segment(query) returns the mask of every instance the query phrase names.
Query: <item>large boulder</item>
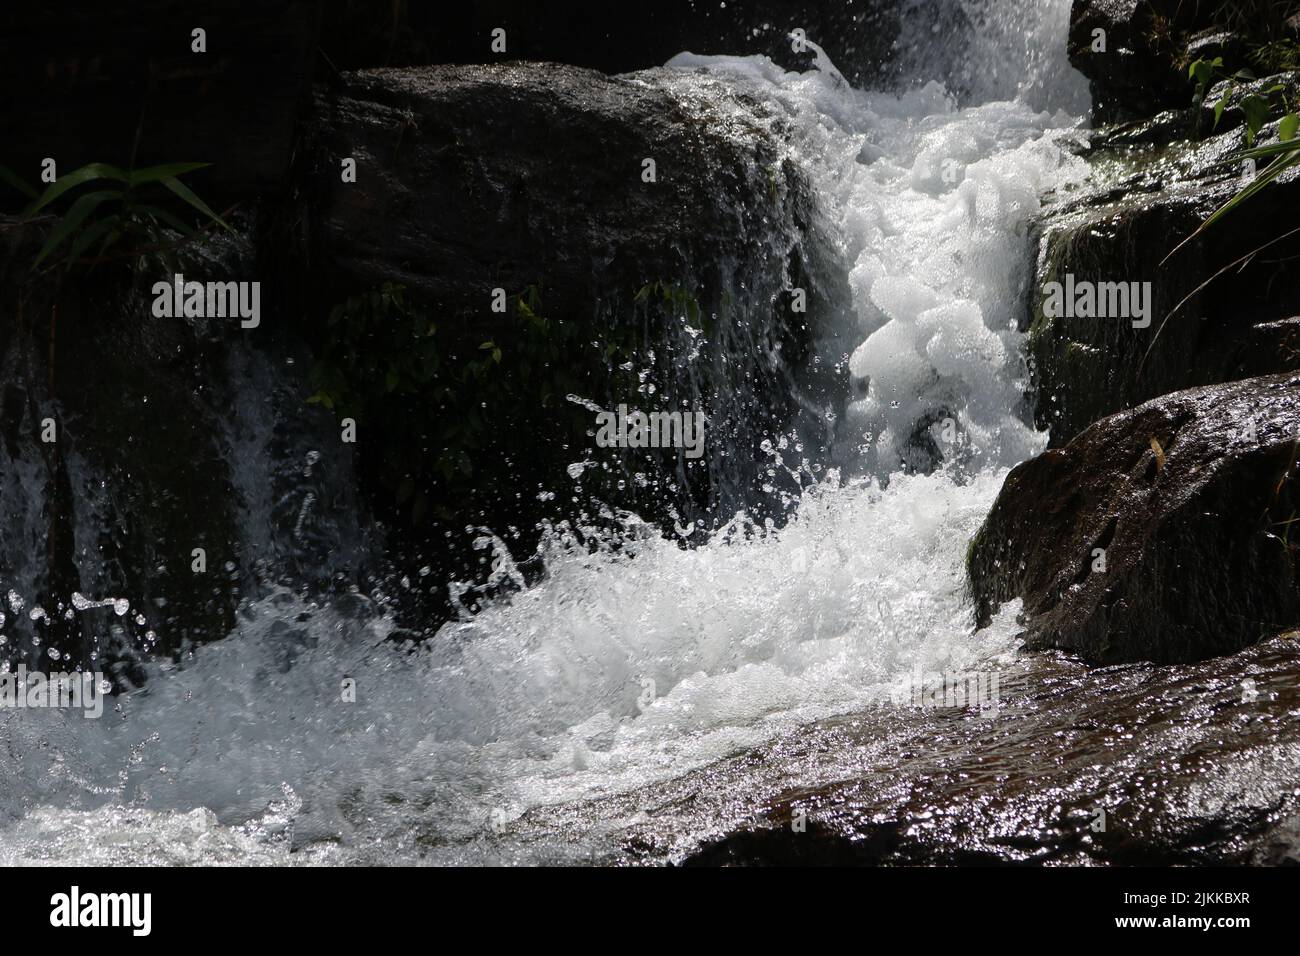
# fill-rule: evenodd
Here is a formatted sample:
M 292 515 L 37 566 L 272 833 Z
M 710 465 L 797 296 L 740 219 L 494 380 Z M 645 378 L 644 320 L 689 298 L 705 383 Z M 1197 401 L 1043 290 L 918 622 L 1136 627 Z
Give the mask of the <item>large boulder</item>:
M 1064 195 L 1038 222 L 1037 284 L 1032 296 L 1028 343 L 1037 394 L 1036 414 L 1039 426 L 1051 430 L 1052 446 L 1062 446 L 1090 424 L 1117 411 L 1178 389 L 1300 369 L 1300 287 L 1283 279 L 1287 261 L 1300 253 L 1300 241 L 1288 212 L 1300 192 L 1296 170 L 1172 254 L 1210 214 L 1244 186 L 1241 166 L 1223 160 L 1246 146 L 1237 109 L 1224 114 L 1219 135 L 1199 143 L 1187 140 L 1195 119 L 1188 113 L 1166 113 L 1147 122 L 1106 129 L 1095 136 L 1090 155 L 1096 185 L 1080 195 Z M 1067 288 L 1069 283 L 1120 283 L 1150 291 L 1146 320 L 1109 315 L 1098 317 L 1062 315 L 1048 308 L 1054 284 Z M 1276 121 L 1263 136 L 1276 137 Z
M 306 308 L 318 356 L 319 399 L 357 422 L 362 468 L 393 521 L 426 528 L 441 552 L 469 526 L 530 531 L 540 518 L 581 518 L 614 507 L 681 522 L 723 519 L 779 491 L 761 442 L 786 432 L 800 408 L 830 408 L 834 360 L 814 363 L 814 339 L 850 301 L 836 247 L 821 230 L 812 191 L 784 144 L 782 117 L 701 71 L 658 71 L 614 77 L 555 63 L 362 71 L 318 99 L 307 239 Z M 621 404 L 642 412 L 683 410 L 707 415 L 706 453 L 696 458 L 679 449 L 598 448 L 595 413 Z M 356 182 L 343 181 L 348 159 L 356 161 Z
M 984 626 L 1004 601 L 1021 598 L 1028 647 L 1067 649 L 1097 664 L 1130 661 L 1181 662 L 1230 653 L 1300 622 L 1295 522 L 1300 513 L 1300 484 L 1296 480 L 1297 444 L 1300 439 L 1300 376 L 1292 373 L 1182 391 L 1102 420 L 1062 449 L 1054 449 L 1013 469 L 970 550 L 969 569 L 978 622 Z

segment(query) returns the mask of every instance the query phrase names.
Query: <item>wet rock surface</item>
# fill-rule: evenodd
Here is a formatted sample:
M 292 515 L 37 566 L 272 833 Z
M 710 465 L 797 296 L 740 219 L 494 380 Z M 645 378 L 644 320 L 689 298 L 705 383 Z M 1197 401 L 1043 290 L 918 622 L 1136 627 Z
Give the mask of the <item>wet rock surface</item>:
M 431 319 L 438 353 L 356 418 L 363 441 L 379 450 L 365 457 L 372 486 L 398 525 L 432 519 L 459 536 L 466 524 L 531 529 L 542 517 L 556 517 L 550 498 L 600 501 L 686 524 L 726 515 L 760 497 L 761 440 L 780 434 L 798 413 L 797 392 L 809 407 L 829 403 L 837 381 L 828 365 L 811 371 L 813 337 L 850 299 L 838 250 L 820 230 L 808 182 L 783 145 L 783 121 L 771 109 L 698 72 L 654 72 L 614 77 L 555 63 L 365 71 L 344 76 L 345 86 L 317 98 L 319 165 L 309 176 L 319 191 L 310 213 L 310 313 L 322 317 L 352 296 L 399 286 L 414 313 Z M 744 448 L 740 454 L 686 457 L 680 447 L 642 453 L 596 449 L 594 411 L 619 405 L 648 412 L 674 409 L 706 414 L 708 448 Z M 455 395 L 467 394 L 464 361 L 492 356 L 474 385 L 479 399 L 460 412 Z M 361 343 L 325 341 L 320 350 L 352 354 Z M 357 161 L 356 183 L 342 182 L 339 170 L 348 157 Z M 464 418 L 472 435 L 448 435 L 447 419 Z M 539 321 L 547 323 L 544 342 L 530 339 Z M 804 289 L 806 312 L 795 306 L 795 288 Z M 443 419 L 424 425 L 429 410 L 440 408 Z
M 1300 621 L 1300 593 L 1296 578 L 1296 550 L 1289 530 L 1298 506 L 1295 478 L 1300 400 L 1300 375 L 1252 379 L 1171 394 L 1097 423 L 1062 449 L 1051 450 L 1013 470 L 970 550 L 969 567 L 978 620 L 983 625 L 1002 602 L 1021 597 L 1029 647 L 1064 647 L 1095 663 L 1146 660 L 1165 662 L 1190 661 L 1230 653 Z
M 1300 291 L 1288 280 L 1289 262 L 1300 249 L 1287 209 L 1298 194 L 1300 179 L 1290 172 L 1247 205 L 1175 251 L 1218 208 L 1246 184 L 1241 164 L 1228 159 L 1248 145 L 1232 109 L 1224 113 L 1220 134 L 1198 143 L 1189 139 L 1197 121 L 1191 111 L 1167 112 L 1143 121 L 1105 128 L 1092 137 L 1093 184 L 1084 195 L 1062 196 L 1038 224 L 1039 252 L 1028 344 L 1037 394 L 1036 416 L 1039 427 L 1051 429 L 1051 445 L 1060 447 L 1090 424 L 1112 413 L 1178 389 L 1300 369 L 1300 343 L 1293 318 L 1300 315 Z M 1119 284 L 1146 297 L 1147 314 L 1061 315 L 1048 312 L 1049 283 L 1077 286 Z M 1261 134 L 1261 143 L 1276 135 L 1276 121 Z
M 1106 122 L 1145 117 L 1186 103 L 1190 95 L 1187 73 L 1189 64 L 1199 58 L 1241 62 L 1264 39 L 1295 38 L 1298 23 L 1287 18 L 1296 11 L 1284 3 L 1251 5 L 1222 0 L 1187 2 L 1180 0 L 1075 0 L 1072 7 L 1068 46 L 1071 63 L 1091 81 L 1095 119 Z
M 531 812 L 511 825 L 503 838 L 521 843 L 520 859 L 535 862 L 606 862 L 717 865 L 859 864 L 874 865 L 1042 864 L 1093 865 L 1279 864 L 1296 862 L 1300 783 L 1300 663 L 1293 632 L 1229 657 L 1187 666 L 1136 665 L 1096 668 L 1053 655 L 1027 656 L 1003 673 L 997 715 L 983 717 L 977 708 L 932 709 L 884 707 L 815 725 L 677 780 L 606 800 Z M 591 850 L 593 835 L 616 849 Z M 567 846 L 554 835 L 570 834 Z

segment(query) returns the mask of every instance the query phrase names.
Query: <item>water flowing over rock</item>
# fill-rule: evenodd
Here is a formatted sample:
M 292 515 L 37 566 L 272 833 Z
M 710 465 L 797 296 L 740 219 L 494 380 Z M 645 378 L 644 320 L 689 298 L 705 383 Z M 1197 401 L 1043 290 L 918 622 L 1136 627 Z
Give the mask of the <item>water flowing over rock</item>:
M 199 156 L 158 155 L 158 113 L 145 117 L 146 160 L 218 159 L 195 185 L 241 198 L 234 232 L 188 243 L 187 277 L 263 282 L 261 326 L 149 313 L 153 259 L 33 281 L 24 268 L 57 213 L 19 227 L 4 219 L 0 311 L 0 668 L 85 661 L 106 668 L 117 688 L 101 721 L 62 707 L 0 712 L 0 863 L 1154 863 L 1293 863 L 1300 843 L 1294 522 L 1300 373 L 1282 374 L 1300 306 L 1283 264 L 1255 260 L 1164 322 L 1174 302 L 1254 240 L 1245 224 L 1207 235 L 1160 268 L 1162 257 L 1235 182 L 1216 162 L 1243 142 L 1240 96 L 1207 142 L 1206 108 L 1176 88 L 1183 53 L 1229 48 L 1179 22 L 1176 49 L 1117 71 L 1117 95 L 1188 108 L 1089 132 L 1087 82 L 1068 62 L 1070 0 L 940 0 L 631 4 L 574 3 L 572 17 L 516 0 L 458 5 L 357 0 L 212 3 L 216 23 L 250 27 L 192 75 L 149 49 L 195 5 L 146 2 L 136 29 L 121 3 L 88 14 L 47 83 L 38 106 L 11 101 L 26 173 L 61 102 L 71 150 L 79 122 L 117 159 L 138 122 L 140 89 L 210 107 L 228 141 L 188 112 L 165 113 Z M 1153 282 L 1153 323 L 1045 317 L 1043 283 L 1067 279 Z M 705 453 L 603 446 L 597 418 L 616 407 L 706 413 Z M 1144 49 L 1151 20 L 1135 4 L 1076 2 L 1075 60 L 1090 17 L 1105 13 L 1114 55 Z M 60 2 L 2 41 L 21 83 L 47 64 L 21 41 L 66 11 Z M 241 118 L 226 97 L 260 74 L 272 89 Z M 1294 186 L 1284 181 L 1261 220 L 1283 229 Z M 95 86 L 98 29 L 122 88 Z M 1119 108 L 1099 78 L 1099 118 Z M 321 6 L 329 17 L 318 44 L 308 19 Z
M 969 564 L 979 623 L 987 623 L 999 605 L 1013 598 L 1022 598 L 1028 647 L 1068 649 L 1097 664 L 1128 661 L 1185 662 L 1231 653 L 1300 622 L 1300 593 L 1291 527 L 1297 512 L 1297 413 L 1300 409 L 1300 375 L 1258 378 L 1175 393 L 1100 421 L 1063 448 L 1051 450 L 1013 470 L 971 548 Z
M 512 64 L 373 71 L 346 75 L 341 88 L 317 98 L 318 192 L 310 211 L 310 291 L 316 315 L 367 289 L 397 288 L 435 322 L 440 366 L 490 353 L 501 371 L 485 369 L 478 402 L 465 412 L 475 436 L 461 445 L 460 464 L 437 473 L 450 442 L 442 421 L 426 436 L 415 409 L 358 416 L 359 428 L 379 446 L 367 459 L 376 483 L 405 504 L 428 497 L 434 518 L 459 532 L 466 525 L 530 528 L 542 517 L 565 517 L 572 494 L 596 494 L 607 504 L 682 522 L 727 520 L 740 508 L 758 505 L 770 480 L 761 444 L 787 433 L 804 405 L 812 409 L 812 434 L 822 434 L 838 376 L 830 365 L 815 366 L 811 341 L 847 308 L 848 294 L 839 252 L 825 234 L 807 179 L 780 138 L 785 120 L 766 105 L 705 76 L 656 72 L 611 78 L 569 65 Z M 706 415 L 705 440 L 714 453 L 691 459 L 679 448 L 645 452 L 598 449 L 595 412 L 622 404 L 639 411 L 683 410 Z M 434 365 L 397 384 L 395 400 L 451 409 Z M 549 323 L 550 358 L 528 339 L 538 321 Z M 338 170 L 347 158 L 357 161 L 356 183 L 342 181 Z M 377 474 L 374 467 L 397 462 L 397 445 L 411 449 L 399 468 Z M 491 390 L 494 375 L 517 382 Z
M 22 598 L 24 614 L 9 614 L 5 648 L 33 667 L 47 660 L 103 670 L 129 684 L 143 681 L 143 664 L 152 652 L 165 655 L 230 634 L 239 602 L 282 580 L 323 590 L 360 580 L 367 550 L 346 450 L 334 440 L 330 416 L 302 405 L 307 356 L 301 346 L 264 330 L 253 346 L 236 319 L 155 318 L 150 280 L 173 278 L 156 264 L 132 280 L 109 268 L 78 284 L 25 283 L 21 268 L 34 254 L 40 223 L 9 230 L 0 327 L 0 359 L 6 374 L 0 447 L 0 509 L 7 531 L 0 539 L 0 580 Z M 253 223 L 239 217 L 237 233 L 183 259 L 189 274 L 240 278 L 256 274 Z

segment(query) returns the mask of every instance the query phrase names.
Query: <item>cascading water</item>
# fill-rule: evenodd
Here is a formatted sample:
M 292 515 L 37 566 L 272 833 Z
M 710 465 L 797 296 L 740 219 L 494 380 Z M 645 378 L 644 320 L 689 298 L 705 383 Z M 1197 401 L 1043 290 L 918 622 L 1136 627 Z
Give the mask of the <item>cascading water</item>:
M 1083 167 L 1064 146 L 1085 104 L 1081 80 L 1065 66 L 1066 0 L 960 5 L 974 29 L 944 63 L 917 57 L 913 85 L 900 94 L 851 90 L 824 55 L 810 73 L 785 73 L 762 58 L 678 56 L 654 80 L 687 96 L 706 73 L 763 100 L 788 128 L 791 156 L 808 170 L 849 265 L 855 324 L 826 334 L 844 342 L 853 391 L 835 428 L 836 460 L 779 532 L 738 519 L 693 549 L 631 527 L 620 547 L 590 552 L 555 528 L 542 543 L 545 579 L 416 645 L 398 643 L 380 605 L 360 596 L 320 605 L 280 590 L 243 608 L 233 634 L 172 664 L 156 664 L 144 690 L 114 699 L 100 722 L 57 711 L 0 714 L 0 862 L 463 861 L 529 859 L 515 839 L 533 808 L 626 793 L 682 774 L 825 716 L 887 705 L 915 669 L 956 670 L 994 666 L 1014 651 L 1012 608 L 978 635 L 964 593 L 963 553 L 1011 466 L 1041 449 L 1045 440 L 1028 425 L 1019 323 L 1033 263 L 1027 228 L 1045 194 L 1081 180 Z M 800 467 L 798 448 L 776 436 L 767 447 L 773 472 Z M 479 542 L 499 575 L 510 575 L 514 559 L 486 533 Z M 582 836 L 596 855 L 617 839 L 618 820 Z M 233 425 L 231 444 L 258 442 L 254 421 Z

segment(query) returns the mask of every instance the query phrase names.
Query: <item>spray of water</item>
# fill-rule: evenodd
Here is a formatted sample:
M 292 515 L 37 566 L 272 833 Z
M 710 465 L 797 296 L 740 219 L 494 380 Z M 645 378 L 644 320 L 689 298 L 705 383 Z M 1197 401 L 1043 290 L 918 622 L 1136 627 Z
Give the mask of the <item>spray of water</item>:
M 1013 652 L 1013 607 L 977 635 L 964 593 L 963 555 L 1010 466 L 1043 447 L 1028 422 L 1020 329 L 1031 262 L 1027 228 L 1045 193 L 1079 181 L 1084 172 L 1060 141 L 1078 122 L 1082 85 L 1064 64 L 1066 0 L 960 5 L 976 28 L 933 80 L 893 94 L 852 90 L 824 56 L 808 74 L 785 73 L 764 58 L 677 57 L 653 78 L 685 99 L 721 78 L 765 102 L 793 156 L 808 172 L 849 269 L 854 305 L 849 328 L 824 330 L 833 361 L 847 363 L 854 390 L 835 429 L 838 460 L 780 531 L 738 518 L 692 550 L 630 524 L 619 548 L 579 547 L 568 528 L 553 529 L 542 544 L 545 580 L 458 621 L 421 646 L 398 643 L 386 615 L 359 596 L 348 605 L 316 606 L 283 592 L 246 607 L 236 632 L 175 665 L 157 664 L 144 690 L 121 698 L 99 723 L 57 712 L 0 714 L 0 861 L 188 862 L 371 859 L 480 859 L 485 838 L 531 808 L 626 791 L 684 773 L 820 717 L 888 704 L 912 671 L 995 667 Z M 499 540 L 485 534 L 483 548 L 505 575 L 514 564 Z M 799 465 L 776 440 L 766 447 L 774 469 Z M 510 849 L 494 839 L 492 853 L 509 860 Z

